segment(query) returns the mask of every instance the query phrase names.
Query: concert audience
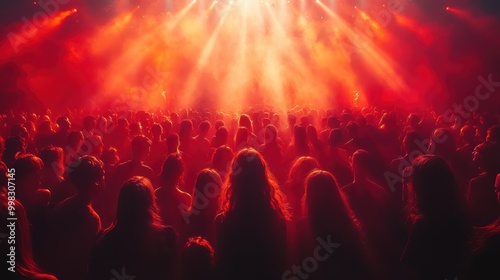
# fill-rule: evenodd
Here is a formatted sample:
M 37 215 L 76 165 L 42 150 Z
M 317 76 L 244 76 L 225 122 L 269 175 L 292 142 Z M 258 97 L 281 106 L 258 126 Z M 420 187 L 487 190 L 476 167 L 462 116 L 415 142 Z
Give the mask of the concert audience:
M 459 122 L 447 122 L 447 118 L 426 110 L 419 113 L 383 110 L 377 108 L 317 110 L 295 107 L 283 115 L 269 109 L 253 108 L 239 113 L 188 109 L 177 112 L 116 111 L 92 112 L 69 110 L 60 114 L 47 110 L 38 115 L 33 113 L 12 113 L 1 118 L 0 153 L 2 174 L 8 169 L 15 170 L 17 229 L 17 275 L 19 279 L 123 279 L 185 280 L 358 279 L 498 279 L 500 221 L 500 128 L 498 116 L 490 113 L 473 114 Z M 7 176 L 2 176 L 2 217 L 7 216 Z M 0 239 L 0 245 L 4 250 L 7 239 Z

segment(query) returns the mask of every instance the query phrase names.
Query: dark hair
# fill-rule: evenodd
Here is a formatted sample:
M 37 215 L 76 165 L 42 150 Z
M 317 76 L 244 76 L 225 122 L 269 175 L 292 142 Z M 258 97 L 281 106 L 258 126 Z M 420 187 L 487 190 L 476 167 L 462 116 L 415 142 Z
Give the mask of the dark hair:
M 209 280 L 214 279 L 214 269 L 215 263 L 214 250 L 209 241 L 201 237 L 193 237 L 189 238 L 182 251 L 181 257 L 182 271 L 182 279 L 189 280 Z
M 128 225 L 145 226 L 150 226 L 154 228 L 158 228 L 162 227 L 162 222 L 158 212 L 158 208 L 156 204 L 154 191 L 150 180 L 141 176 L 134 176 L 126 181 L 121 188 L 118 200 L 117 215 L 116 226 Z
M 175 187 L 179 184 L 182 179 L 184 168 L 182 160 L 182 157 L 180 153 L 173 153 L 168 155 L 163 164 L 162 169 L 160 175 L 160 182 L 163 187 Z
M 233 160 L 230 174 L 224 187 L 223 193 L 221 196 L 221 214 L 225 215 L 232 211 L 237 211 L 250 208 L 271 210 L 283 218 L 289 219 L 290 215 L 286 207 L 286 200 L 277 183 L 274 177 L 269 170 L 262 156 L 256 150 L 247 148 L 240 151 Z
M 69 173 L 69 177 L 71 181 L 76 187 L 78 192 L 88 192 L 90 186 L 102 180 L 104 175 L 104 165 L 100 160 L 93 156 L 86 155 L 81 157 L 75 162 L 71 164 L 72 169 Z
M 147 152 L 151 145 L 151 140 L 145 136 L 143 135 L 136 135 L 132 140 L 131 145 L 133 154 L 137 156 L 145 154 Z

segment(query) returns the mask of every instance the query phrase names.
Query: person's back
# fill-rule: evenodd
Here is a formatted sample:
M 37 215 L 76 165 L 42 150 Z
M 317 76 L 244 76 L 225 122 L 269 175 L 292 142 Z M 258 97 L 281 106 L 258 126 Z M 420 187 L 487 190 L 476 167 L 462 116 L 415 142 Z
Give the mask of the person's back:
M 261 155 L 252 149 L 244 149 L 238 153 L 233 163 L 228 183 L 221 196 L 222 211 L 216 218 L 216 227 L 217 241 L 216 245 L 217 263 L 220 279 L 229 280 L 248 280 L 259 279 L 263 280 L 280 279 L 285 268 L 286 250 L 286 221 L 289 215 L 282 201 L 283 196 L 270 174 Z
M 107 280 L 119 277 L 130 277 L 147 280 L 166 279 L 177 279 L 174 265 L 176 253 L 176 235 L 173 228 L 164 226 L 159 217 L 152 186 L 150 181 L 143 177 L 133 177 L 125 182 L 121 190 L 118 203 L 117 218 L 116 222 L 104 232 L 90 256 L 88 280 Z
M 77 194 L 65 200 L 56 206 L 50 218 L 44 233 L 44 244 L 40 244 L 41 251 L 40 258 L 45 268 L 56 275 L 61 280 L 72 280 L 85 279 L 87 271 L 87 263 L 91 250 L 95 244 L 97 236 L 101 229 L 101 223 L 100 218 L 94 210 L 91 203 L 94 199 L 102 186 L 104 175 L 103 165 L 101 161 L 91 156 L 84 156 L 76 162 L 73 170 L 70 174 L 70 179 L 77 189 Z

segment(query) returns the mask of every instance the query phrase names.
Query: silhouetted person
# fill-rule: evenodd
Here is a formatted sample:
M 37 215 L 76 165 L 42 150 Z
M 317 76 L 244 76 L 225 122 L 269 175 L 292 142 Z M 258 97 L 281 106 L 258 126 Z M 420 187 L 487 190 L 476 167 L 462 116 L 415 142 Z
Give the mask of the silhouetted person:
M 473 224 L 476 226 L 485 226 L 497 219 L 500 215 L 500 205 L 497 203 L 494 191 L 494 185 L 496 176 L 500 171 L 500 144 L 495 142 L 484 142 L 476 147 L 474 153 L 474 161 L 477 165 L 482 173 L 470 180 L 469 187 L 467 193 L 467 202 L 470 214 L 473 220 Z
M 176 236 L 173 227 L 163 226 L 155 200 L 154 192 L 150 181 L 144 177 L 136 176 L 126 181 L 120 191 L 116 216 L 116 221 L 104 231 L 90 257 L 88 280 L 107 280 L 119 277 L 130 277 L 147 280 L 166 279 L 175 279 Z
M 216 171 L 212 169 L 204 169 L 198 173 L 192 199 L 193 202 L 190 210 L 185 217 L 185 221 L 187 225 L 187 234 L 189 237 L 200 236 L 206 238 L 211 242 L 215 242 L 215 232 L 214 221 L 219 208 L 218 200 L 222 186 L 222 180 Z
M 276 128 L 272 125 L 267 125 L 265 128 L 265 136 L 264 141 L 266 142 L 259 147 L 259 151 L 262 155 L 266 161 L 271 172 L 275 175 L 277 179 L 282 181 L 286 175 L 283 166 L 283 150 L 278 137 L 278 132 Z
M 224 126 L 218 127 L 211 141 L 211 147 L 215 149 L 216 149 L 221 146 L 227 145 L 228 141 L 229 133 L 228 129 Z
M 299 261 L 310 256 L 317 258 L 318 268 L 307 274 L 303 269 L 298 271 L 291 270 L 286 279 L 291 275 L 306 279 L 302 274 L 306 273 L 307 279 L 368 279 L 368 259 L 367 251 L 364 246 L 363 235 L 359 223 L 352 212 L 347 201 L 332 174 L 321 170 L 316 170 L 309 174 L 306 180 L 306 191 L 303 204 L 305 217 L 298 224 L 298 243 Z
M 221 212 L 216 219 L 217 240 L 216 245 L 216 253 L 217 265 L 220 275 L 220 279 L 242 280 L 259 279 L 263 280 L 280 279 L 285 268 L 286 250 L 286 220 L 290 217 L 284 202 L 284 196 L 280 191 L 273 177 L 270 173 L 261 155 L 253 149 L 244 149 L 237 154 L 233 162 L 231 171 L 226 185 L 221 196 Z
M 213 153 L 211 168 L 213 168 L 218 173 L 221 178 L 224 183 L 226 179 L 229 172 L 230 172 L 231 162 L 234 156 L 232 151 L 230 147 L 228 146 L 221 146 L 215 150 L 214 155 Z
M 2 161 L 8 166 L 10 167 L 16 159 L 18 157 L 21 155 L 26 153 L 26 143 L 24 139 L 22 137 L 18 136 L 14 136 L 7 138 L 5 141 L 5 150 L 2 157 Z
M 343 141 L 342 138 L 342 130 L 338 128 L 332 130 L 330 134 L 329 145 L 329 165 L 327 168 L 335 177 L 340 186 L 343 186 L 351 183 L 353 178 L 349 163 L 349 156 L 346 150 L 342 148 Z
M 181 190 L 179 185 L 182 183 L 184 172 L 184 168 L 181 155 L 179 154 L 170 154 L 165 160 L 159 178 L 159 188 L 156 189 L 155 193 L 160 215 L 164 223 L 173 227 L 181 238 L 181 239 L 185 236 L 187 223 L 185 219 L 191 207 L 192 201 L 191 195 Z
M 238 127 L 234 139 L 234 149 L 236 152 L 246 148 L 251 147 L 249 141 L 250 134 L 248 129 L 245 127 Z
M 7 241 L 7 238 L 2 236 L 2 240 L 0 243 L 0 249 L 2 253 L 0 257 L 3 279 L 36 280 L 57 280 L 57 278 L 49 274 L 45 274 L 35 261 L 33 256 L 32 245 L 30 234 L 30 229 L 25 210 L 21 203 L 17 201 L 12 201 L 15 212 L 15 218 L 18 218 L 15 222 L 15 228 L 11 228 L 15 233 L 15 268 L 14 266 L 15 272 L 6 270 L 11 266 L 9 265 L 10 257 L 6 255 L 10 253 L 12 243 Z M 2 229 L 2 235 L 5 230 L 10 223 L 7 219 L 12 217 L 9 213 L 9 201 L 7 197 L 4 193 L 0 193 L 0 214 Z
M 409 199 L 406 206 L 407 210 L 407 219 L 410 224 L 410 232 L 401 260 L 405 272 L 404 279 L 449 279 L 463 279 L 469 255 L 468 242 L 470 231 L 470 226 L 466 218 L 463 199 L 458 190 L 456 182 L 452 172 L 445 160 L 439 157 L 423 155 L 417 158 L 409 171 L 412 175 L 407 180 L 406 188 L 408 189 Z
M 181 253 L 181 260 L 182 280 L 216 280 L 214 250 L 209 241 L 200 237 L 189 238 Z
M 305 191 L 305 180 L 310 173 L 311 172 L 319 167 L 317 160 L 312 157 L 299 157 L 293 162 L 288 175 L 288 178 L 283 188 L 288 200 L 293 220 L 297 220 L 303 217 L 302 208 L 302 202 Z
M 101 161 L 92 156 L 83 156 L 72 166 L 73 170 L 69 174 L 70 179 L 77 189 L 77 194 L 65 200 L 55 207 L 46 228 L 45 242 L 41 246 L 40 259 L 46 269 L 55 275 L 61 280 L 71 280 L 86 279 L 87 269 L 87 263 L 92 249 L 97 239 L 98 234 L 101 229 L 101 223 L 100 218 L 94 210 L 92 206 L 92 202 L 101 190 L 104 180 L 104 167 Z
M 58 147 L 63 148 L 66 144 L 68 135 L 69 135 L 71 128 L 71 123 L 68 117 L 64 116 L 62 116 L 57 118 L 56 122 L 58 126 L 58 128 L 55 133 L 53 137 L 53 144 Z

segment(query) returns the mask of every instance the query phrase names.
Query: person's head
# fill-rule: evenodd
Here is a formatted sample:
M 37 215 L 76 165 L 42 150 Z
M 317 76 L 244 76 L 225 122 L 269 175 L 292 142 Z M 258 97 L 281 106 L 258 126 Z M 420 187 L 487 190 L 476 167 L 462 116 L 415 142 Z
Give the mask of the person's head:
M 62 116 L 57 118 L 56 122 L 59 127 L 59 131 L 69 132 L 69 131 L 71 128 L 71 123 L 68 117 L 66 116 Z
M 167 146 L 169 154 L 170 153 L 176 153 L 179 151 L 179 147 L 180 143 L 179 135 L 175 133 L 174 133 L 167 136 L 166 141 Z
M 214 250 L 208 240 L 201 237 L 193 237 L 188 240 L 183 249 L 181 255 L 181 259 L 182 279 L 187 280 L 211 280 L 215 279 L 214 275 L 215 265 Z
M 441 128 L 434 130 L 432 137 L 431 136 L 430 150 L 434 150 L 434 154 L 442 157 L 445 159 L 449 160 L 453 159 L 453 155 L 456 150 L 456 146 L 453 135 L 450 130 Z
M 313 125 L 311 124 L 307 126 L 307 132 L 308 138 L 311 143 L 313 143 L 318 140 L 318 133 L 316 127 Z
M 336 180 L 332 174 L 326 171 L 320 170 L 315 170 L 310 173 L 306 179 L 305 183 L 306 189 L 303 199 L 303 212 L 310 222 L 317 235 L 324 231 L 335 230 L 344 230 L 344 227 L 352 227 L 356 221 L 347 201 Z
M 226 215 L 230 212 L 243 213 L 255 212 L 257 215 L 271 212 L 283 218 L 289 219 L 290 214 L 286 208 L 285 199 L 278 186 L 274 177 L 270 172 L 262 156 L 255 149 L 242 149 L 235 157 L 232 163 L 231 170 L 221 198 L 222 215 Z
M 102 184 L 104 180 L 104 165 L 100 160 L 93 156 L 86 155 L 81 157 L 75 162 L 70 166 L 69 175 L 70 180 L 77 190 L 78 195 L 83 198 L 86 202 L 90 203 L 92 199 L 94 199 L 100 191 Z
M 101 158 L 105 166 L 111 166 L 117 164 L 120 160 L 117 149 L 113 147 L 111 147 L 103 151 Z
M 217 148 L 223 145 L 226 145 L 228 140 L 229 133 L 226 127 L 225 126 L 221 126 L 216 130 L 215 137 L 215 142 L 216 148 Z
M 293 142 L 296 150 L 300 151 L 299 155 L 300 154 L 304 154 L 302 152 L 308 149 L 308 137 L 306 128 L 303 126 L 295 126 L 294 131 L 294 133 Z
M 220 176 L 215 170 L 211 169 L 202 169 L 198 174 L 196 179 L 193 197 L 193 201 L 201 201 L 208 198 L 209 202 L 207 206 L 203 209 L 197 209 L 199 210 L 212 215 L 212 219 L 215 218 L 216 212 L 218 208 L 217 202 L 219 197 L 222 186 L 222 181 Z
M 163 129 L 161 125 L 157 123 L 154 123 L 151 127 L 151 133 L 154 138 L 158 138 L 162 135 L 163 131 Z
M 199 129 L 200 135 L 201 136 L 205 137 L 208 133 L 211 126 L 209 121 L 204 120 L 206 121 L 202 121 L 199 125 Z
M 419 143 L 422 143 L 422 139 L 416 131 L 407 131 L 404 138 L 403 139 L 402 144 L 404 152 L 408 155 L 416 151 L 421 151 L 423 149 L 419 147 Z M 422 151 L 423 152 L 425 152 L 426 151 Z
M 84 117 L 83 122 L 83 126 L 84 130 L 89 131 L 87 132 L 92 132 L 93 130 L 96 126 L 96 118 L 93 116 L 89 115 L 89 116 Z
M 476 133 L 476 129 L 474 126 L 470 125 L 466 125 L 462 127 L 460 131 L 460 135 L 466 144 L 474 144 L 475 142 Z
M 184 165 L 183 167 L 182 157 L 180 153 L 173 153 L 168 155 L 163 164 L 159 179 L 163 187 L 174 188 L 178 186 L 182 179 L 184 171 Z
M 78 151 L 83 143 L 84 139 L 83 133 L 80 131 L 73 131 L 69 133 L 66 142 L 67 140 L 67 146 L 71 148 L 74 152 Z
M 98 158 L 101 156 L 104 148 L 104 144 L 101 136 L 94 134 L 85 139 L 80 149 L 79 155 L 92 155 L 97 157 Z
M 17 186 L 16 190 L 20 199 L 26 195 L 31 195 L 40 187 L 41 171 L 43 167 L 43 161 L 38 157 L 34 155 L 30 154 L 25 154 L 16 159 L 11 167 L 15 170 L 16 186 Z
M 252 133 L 252 122 L 250 118 L 247 114 L 242 114 L 239 119 L 239 125 L 240 127 L 244 127 L 248 129 L 249 134 Z
M 351 161 L 353 171 L 357 178 L 369 176 L 371 168 L 373 165 L 370 155 L 367 150 L 359 149 L 353 153 Z
M 5 149 L 4 154 L 12 158 L 15 158 L 17 154 L 24 154 L 26 151 L 26 144 L 25 139 L 19 136 L 14 136 L 7 138 L 5 141 Z
M 473 159 L 477 166 L 483 171 L 496 174 L 496 173 L 500 172 L 500 143 L 488 141 L 480 144 L 475 147 L 473 154 Z
M 431 218 L 441 217 L 445 219 L 461 218 L 462 212 L 462 205 L 461 196 L 454 176 L 446 161 L 442 157 L 431 155 L 423 155 L 418 157 L 413 161 L 412 166 L 405 169 L 405 182 L 408 192 L 408 199 L 407 208 L 410 221 L 422 217 Z
M 144 230 L 144 228 L 157 227 L 161 227 L 162 223 L 159 215 L 159 211 L 156 203 L 154 191 L 150 180 L 141 176 L 134 176 L 126 181 L 121 188 L 118 199 L 116 226 L 120 227 L 122 226 L 129 229 Z
M 216 170 L 224 177 L 229 171 L 234 154 L 233 153 L 230 147 L 226 145 L 217 148 L 214 153 L 212 157 L 212 167 Z
M 235 135 L 235 146 L 236 150 L 240 150 L 246 147 L 248 144 L 249 134 L 250 136 L 249 130 L 245 127 L 239 127 Z
M 343 146 L 343 139 L 342 130 L 339 128 L 335 128 L 330 131 L 329 138 L 329 144 L 331 148 L 336 148 L 341 146 L 342 144 Z
M 329 116 L 327 119 L 327 125 L 329 129 L 332 129 L 339 128 L 340 124 L 340 120 L 336 117 L 332 116 Z
M 348 134 L 351 139 L 354 139 L 358 137 L 358 133 L 359 129 L 358 124 L 355 122 L 351 121 L 347 124 L 346 129 Z
M 265 138 L 264 140 L 266 144 L 277 143 L 278 136 L 278 132 L 275 126 L 270 124 L 268 124 L 265 128 Z
M 407 119 L 407 123 L 412 129 L 416 129 L 418 126 L 418 125 L 420 122 L 421 121 L 419 116 L 415 114 L 410 114 Z
M 309 173 L 319 167 L 319 163 L 315 158 L 307 156 L 296 158 L 293 162 L 289 172 L 287 182 L 291 183 L 289 187 L 300 188 L 292 190 L 293 192 L 302 193 L 304 192 L 304 182 Z M 293 184 L 292 182 L 297 182 L 297 184 Z
M 136 160 L 140 161 L 144 160 L 148 156 L 150 152 L 151 142 L 148 138 L 143 135 L 138 135 L 133 138 L 131 143 L 133 158 Z
M 190 138 L 192 133 L 193 128 L 193 124 L 191 120 L 187 119 L 185 119 L 180 123 L 179 132 L 179 136 L 181 141 L 184 139 Z
M 63 165 L 64 153 L 62 149 L 62 148 L 50 145 L 44 148 L 40 151 L 40 157 L 43 162 L 44 168 L 47 169 L 53 170 L 58 176 L 62 176 L 64 172 L 64 163 Z
M 487 130 L 487 134 L 486 141 L 488 141 L 500 143 L 500 125 L 494 125 Z

